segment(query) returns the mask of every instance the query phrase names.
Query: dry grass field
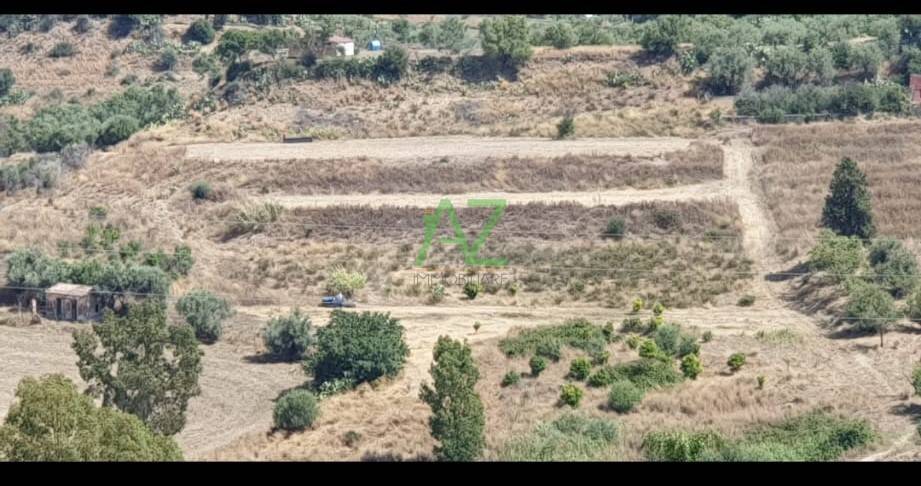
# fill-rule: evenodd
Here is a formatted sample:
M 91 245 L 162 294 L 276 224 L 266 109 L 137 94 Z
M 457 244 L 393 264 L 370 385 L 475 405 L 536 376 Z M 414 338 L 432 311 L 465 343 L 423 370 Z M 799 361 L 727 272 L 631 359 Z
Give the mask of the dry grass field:
M 917 137 L 921 124 L 907 121 L 892 122 L 820 123 L 806 125 L 757 127 L 752 138 L 761 151 L 761 160 L 756 173 L 765 202 L 779 231 L 776 240 L 778 253 L 788 258 L 800 256 L 814 245 L 814 236 L 818 233 L 824 201 L 835 165 L 845 156 L 856 161 L 868 178 L 872 195 L 874 215 L 879 233 L 913 241 L 919 237 L 918 229 L 921 222 L 921 200 L 917 197 L 917 188 L 921 180 L 921 139 Z

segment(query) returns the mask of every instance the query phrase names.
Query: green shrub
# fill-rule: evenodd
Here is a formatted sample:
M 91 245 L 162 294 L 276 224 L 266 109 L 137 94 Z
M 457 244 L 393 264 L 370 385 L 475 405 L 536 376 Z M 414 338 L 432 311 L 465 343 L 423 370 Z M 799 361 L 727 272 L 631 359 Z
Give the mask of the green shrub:
M 586 379 L 589 375 L 591 371 L 591 364 L 587 358 L 577 358 L 571 362 L 570 367 L 569 376 L 573 379 L 581 381 Z
M 214 26 L 205 19 L 198 19 L 191 24 L 184 35 L 184 39 L 186 42 L 193 41 L 205 45 L 209 44 L 214 41 L 215 33 Z
M 684 376 L 693 380 L 697 378 L 702 371 L 703 367 L 699 357 L 697 354 L 688 354 L 682 359 L 680 367 Z
M 213 196 L 213 190 L 209 183 L 204 181 L 200 181 L 193 184 L 189 189 L 194 199 L 199 200 L 210 200 Z
M 583 396 L 583 391 L 577 386 L 573 384 L 563 384 L 561 388 L 560 400 L 563 404 L 568 405 L 573 408 L 577 408 L 579 405 Z
M 848 324 L 860 331 L 875 331 L 879 333 L 882 341 L 882 336 L 886 328 L 898 318 L 893 299 L 890 294 L 876 285 L 860 281 L 856 281 L 850 286 L 848 300 L 845 309 L 845 318 Z
M 565 116 L 557 125 L 557 139 L 563 139 L 572 137 L 575 133 L 575 126 L 574 121 L 572 116 Z
M 644 391 L 629 380 L 621 379 L 613 382 L 608 396 L 608 407 L 613 410 L 620 413 L 627 413 L 634 409 L 644 398 Z
M 364 313 L 345 312 L 337 309 L 332 312 L 329 324 L 317 331 L 317 350 L 305 363 L 305 369 L 313 375 L 315 383 L 321 383 L 338 379 L 346 379 L 355 384 L 371 381 L 384 376 L 395 377 L 402 369 L 409 351 L 404 340 L 404 329 L 397 319 L 390 317 L 389 313 Z
M 615 422 L 605 419 L 593 418 L 567 413 L 553 421 L 539 424 L 532 432 L 512 439 L 505 443 L 497 454 L 501 461 L 585 461 L 609 458 L 616 441 L 618 429 Z
M 91 27 L 91 21 L 87 15 L 79 15 L 76 20 L 73 27 L 74 32 L 81 34 L 85 33 L 89 31 Z
M 645 301 L 641 298 L 639 297 L 635 299 L 634 300 L 632 304 L 632 311 L 633 313 L 637 313 L 641 311 L 645 306 Z
M 578 40 L 574 32 L 568 23 L 564 22 L 556 22 L 547 28 L 544 32 L 543 40 L 548 44 L 558 49 L 567 49 L 573 46 Z
M 67 42 L 60 42 L 55 44 L 49 52 L 49 57 L 56 58 L 71 57 L 75 55 L 76 51 L 74 47 L 71 43 Z
M 530 59 L 532 52 L 529 40 L 530 35 L 527 22 L 524 17 L 516 16 L 502 16 L 495 18 L 486 18 L 480 22 L 479 31 L 481 46 L 486 56 L 496 58 L 507 66 L 518 66 L 524 64 Z
M 15 84 L 15 76 L 9 68 L 2 68 L 0 71 L 0 97 L 4 97 L 8 95 Z
M 97 141 L 98 146 L 107 146 L 116 144 L 128 138 L 139 129 L 139 124 L 137 120 L 132 117 L 125 115 L 116 115 L 106 120 L 102 126 Z
M 746 356 L 742 353 L 733 353 L 726 362 L 731 371 L 734 373 L 740 370 L 746 362 Z
M 850 276 L 855 275 L 863 265 L 864 259 L 864 250 L 861 240 L 856 237 L 834 235 L 830 230 L 825 230 L 820 234 L 818 243 L 809 253 L 808 264 L 813 271 L 826 272 L 832 280 L 839 282 L 845 281 Z
M 755 296 L 746 294 L 738 299 L 737 305 L 741 307 L 747 307 L 752 306 L 755 302 Z
M 897 240 L 886 238 L 874 241 L 869 250 L 868 259 L 873 272 L 873 279 L 880 285 L 885 288 L 896 298 L 901 298 L 911 293 L 918 281 L 919 275 L 917 262 L 913 254 L 908 250 Z
M 535 355 L 549 359 L 555 362 L 560 361 L 562 350 L 562 343 L 558 340 L 546 340 L 538 343 L 535 349 Z
M 529 361 L 529 365 L 531 372 L 531 376 L 535 377 L 539 376 L 541 372 L 545 370 L 547 366 L 547 362 L 546 359 L 540 356 L 533 356 Z
M 520 381 L 521 377 L 520 373 L 516 371 L 508 371 L 503 377 L 501 382 L 501 386 L 505 387 L 517 384 Z
M 81 143 L 94 144 L 100 129 L 100 122 L 90 114 L 90 112 L 80 105 L 69 104 L 53 106 L 39 110 L 28 123 L 26 128 L 30 144 L 36 152 L 57 152 L 69 145 Z
M 251 233 L 261 233 L 266 229 L 268 224 L 276 222 L 280 217 L 284 209 L 281 205 L 270 202 L 266 202 L 261 204 L 252 204 L 244 206 L 238 209 L 231 221 L 228 227 L 227 236 L 236 236 Z
M 659 461 L 684 462 L 697 461 L 703 459 L 705 455 L 724 446 L 725 440 L 719 434 L 712 432 L 659 431 L 647 434 L 642 444 L 643 451 L 650 460 Z
M 916 395 L 921 395 L 921 364 L 916 364 L 913 369 L 911 377 L 911 383 Z
M 604 236 L 613 238 L 618 239 L 622 239 L 625 235 L 625 231 L 626 225 L 624 219 L 620 217 L 616 217 L 609 219 L 605 229 Z
M 619 331 L 626 333 L 638 333 L 646 331 L 646 327 L 643 322 L 639 317 L 630 317 L 623 320 Z
M 186 321 L 193 329 L 197 338 L 203 342 L 208 343 L 216 342 L 222 334 L 222 322 L 233 315 L 229 303 L 225 300 L 217 297 L 205 290 L 191 290 L 176 302 L 176 311 L 183 315 Z
M 683 375 L 676 370 L 671 362 L 654 359 L 642 359 L 602 368 L 589 376 L 588 385 L 594 387 L 608 386 L 619 380 L 627 379 L 643 390 L 667 387 L 679 383 L 683 380 Z
M 482 290 L 482 286 L 479 282 L 473 281 L 467 281 L 463 287 L 463 291 L 469 300 L 474 300 Z
M 308 390 L 299 389 L 295 389 L 286 393 L 276 402 L 273 413 L 274 423 L 276 428 L 284 430 L 302 430 L 312 426 L 319 414 L 318 402 L 316 396 Z
M 702 342 L 707 343 L 711 341 L 713 337 L 713 332 L 708 330 L 703 333 L 701 338 Z
M 175 50 L 171 48 L 166 48 L 161 53 L 154 66 L 158 71 L 170 71 L 175 68 L 179 61 L 178 56 Z
M 384 50 L 383 54 L 378 57 L 374 65 L 374 75 L 377 81 L 387 84 L 399 81 L 408 71 L 408 57 L 405 50 L 397 46 L 390 46 Z
M 336 294 L 341 293 L 346 297 L 352 297 L 366 285 L 367 278 L 361 271 L 351 271 L 342 266 L 335 266 L 328 274 L 326 280 L 326 291 L 331 294 Z
M 666 357 L 665 353 L 660 349 L 655 341 L 646 339 L 642 342 L 639 347 L 639 356 L 643 358 L 656 359 L 665 359 Z
M 753 60 L 747 51 L 740 47 L 725 47 L 718 49 L 710 56 L 706 66 L 709 76 L 706 82 L 707 88 L 716 94 L 723 95 L 734 95 L 749 83 L 753 66 Z
M 665 15 L 657 17 L 655 21 L 645 23 L 640 44 L 645 50 L 655 55 L 671 56 L 674 53 L 678 43 L 685 39 L 688 33 L 691 23 L 688 17 L 683 15 Z
M 511 357 L 523 356 L 537 352 L 538 348 L 544 343 L 552 343 L 543 345 L 543 349 L 558 348 L 568 346 L 585 351 L 590 352 L 603 350 L 607 343 L 602 327 L 593 324 L 583 319 L 566 320 L 563 324 L 521 330 L 513 336 L 504 338 L 499 341 L 499 348 L 506 356 Z
M 638 71 L 612 71 L 607 73 L 605 82 L 606 86 L 613 88 L 628 88 L 648 85 L 649 81 Z
M 627 338 L 626 343 L 631 350 L 635 350 L 643 341 L 641 337 L 636 335 L 632 335 Z
M 289 361 L 296 361 L 303 358 L 313 343 L 312 327 L 310 319 L 306 314 L 302 314 L 299 309 L 295 309 L 290 315 L 274 317 L 269 321 L 264 333 L 264 343 L 270 354 L 278 359 Z
M 914 292 L 909 299 L 907 305 L 907 314 L 910 319 L 915 322 L 921 322 L 921 286 L 916 286 Z
M 446 291 L 444 285 L 437 283 L 430 287 L 428 301 L 432 304 L 436 304 L 442 302 L 444 299 Z

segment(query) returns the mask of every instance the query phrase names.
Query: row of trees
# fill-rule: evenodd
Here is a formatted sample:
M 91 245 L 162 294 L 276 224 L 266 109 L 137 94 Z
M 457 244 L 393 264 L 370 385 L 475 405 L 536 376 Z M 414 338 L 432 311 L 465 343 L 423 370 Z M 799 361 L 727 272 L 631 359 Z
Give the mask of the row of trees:
M 177 90 L 157 85 L 149 88 L 135 86 L 96 105 L 88 107 L 77 104 L 60 104 L 41 109 L 29 121 L 22 123 L 9 121 L 0 125 L 3 129 L 0 135 L 0 152 L 7 154 L 22 151 L 33 150 L 37 152 L 57 152 L 71 145 L 80 144 L 103 146 L 111 145 L 126 139 L 138 130 L 182 116 L 184 109 L 183 101 Z

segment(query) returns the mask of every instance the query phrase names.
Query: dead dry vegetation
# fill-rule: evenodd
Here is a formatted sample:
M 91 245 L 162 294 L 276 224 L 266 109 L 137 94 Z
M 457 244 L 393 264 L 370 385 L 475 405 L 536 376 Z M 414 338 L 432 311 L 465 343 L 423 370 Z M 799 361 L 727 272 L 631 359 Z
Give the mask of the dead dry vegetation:
M 726 100 L 700 101 L 691 94 L 691 77 L 682 75 L 675 60 L 660 64 L 644 62 L 640 47 L 583 47 L 568 50 L 536 49 L 533 58 L 519 72 L 516 80 L 468 81 L 447 73 L 428 75 L 416 72 L 397 85 L 385 86 L 369 81 L 316 80 L 275 86 L 244 104 L 226 109 L 169 129 L 164 136 L 179 142 L 213 140 L 277 141 L 285 134 L 304 132 L 319 134 L 328 138 L 364 138 L 467 134 L 485 136 L 554 136 L 559 118 L 573 113 L 578 136 L 695 136 L 713 128 L 708 116 L 713 109 L 732 110 Z M 608 72 L 638 72 L 644 81 L 638 85 L 621 88 L 606 86 Z
M 919 236 L 918 229 L 921 225 L 921 200 L 917 196 L 917 188 L 921 182 L 921 140 L 916 136 L 921 126 L 918 122 L 887 122 L 823 123 L 789 126 L 760 126 L 754 129 L 753 140 L 762 151 L 761 162 L 756 173 L 765 202 L 779 230 L 776 241 L 777 253 L 789 259 L 802 256 L 815 242 L 825 198 L 835 165 L 844 157 L 851 157 L 867 176 L 872 197 L 874 218 L 880 234 L 903 239 L 918 252 L 914 240 Z
M 689 148 L 649 157 L 593 155 L 571 155 L 549 158 L 488 158 L 472 162 L 454 161 L 449 156 L 423 163 L 395 164 L 372 159 L 311 161 L 307 171 L 304 163 L 293 160 L 269 160 L 240 166 L 233 161 L 234 171 L 228 171 L 228 165 L 197 164 L 184 170 L 183 177 L 193 177 L 218 183 L 233 182 L 238 189 L 263 192 L 283 192 L 288 195 L 399 193 L 418 192 L 448 194 L 482 191 L 531 192 L 562 191 L 586 191 L 627 187 L 643 189 L 690 184 L 722 178 L 722 151 L 717 145 L 699 142 Z

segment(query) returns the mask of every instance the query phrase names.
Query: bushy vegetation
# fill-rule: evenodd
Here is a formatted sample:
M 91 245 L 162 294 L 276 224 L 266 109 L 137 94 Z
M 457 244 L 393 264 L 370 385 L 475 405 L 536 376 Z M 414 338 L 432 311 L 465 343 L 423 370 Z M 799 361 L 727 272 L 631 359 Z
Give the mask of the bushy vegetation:
M 81 377 L 88 385 L 87 392 L 90 396 L 101 399 L 103 406 L 114 407 L 138 417 L 155 432 L 173 436 L 185 426 L 185 413 L 189 400 L 200 393 L 198 379 L 202 369 L 201 359 L 202 355 L 192 329 L 185 326 L 172 326 L 167 322 L 165 306 L 155 300 L 129 306 L 127 315 L 121 318 L 108 311 L 102 322 L 93 323 L 91 329 L 82 329 L 75 332 L 72 346 L 78 358 L 77 366 Z
M 680 366 L 681 370 L 685 377 L 690 379 L 695 380 L 703 370 L 702 362 L 697 354 L 687 354 L 682 360 Z
M 305 370 L 312 375 L 317 385 L 336 380 L 346 380 L 354 384 L 371 381 L 385 376 L 390 377 L 396 376 L 402 369 L 409 351 L 404 340 L 404 329 L 397 319 L 390 317 L 389 313 L 374 313 L 368 312 L 358 313 L 333 310 L 329 324 L 317 331 L 317 350 L 305 362 Z
M 2 68 L 0 71 L 0 97 L 4 97 L 8 95 L 12 89 L 15 84 L 15 76 L 9 68 Z
M 749 83 L 753 67 L 753 62 L 749 53 L 740 47 L 727 47 L 717 49 L 710 57 L 706 66 L 709 76 L 706 82 L 709 90 L 719 95 L 731 95 L 736 93 Z
M 191 193 L 193 198 L 197 200 L 211 200 L 214 194 L 211 186 L 208 182 L 204 181 L 199 181 L 190 186 L 189 190 Z
M 70 57 L 76 54 L 76 50 L 73 45 L 69 42 L 57 42 L 49 51 L 49 57 L 55 58 Z
M 639 388 L 644 390 L 667 387 L 679 383 L 683 380 L 682 374 L 676 370 L 674 364 L 670 361 L 664 361 L 660 359 L 648 358 L 641 359 L 611 366 L 606 366 L 598 370 L 589 377 L 588 385 L 594 387 L 611 386 L 615 381 L 626 380 L 633 382 Z
M 565 116 L 557 125 L 557 139 L 564 139 L 573 137 L 575 134 L 575 124 L 572 116 Z
M 326 289 L 328 293 L 335 295 L 340 293 L 347 297 L 352 297 L 365 286 L 367 279 L 363 272 L 349 270 L 342 266 L 335 266 L 328 274 L 326 280 Z
M 58 374 L 45 376 L 38 379 L 26 377 L 19 382 L 15 394 L 17 401 L 11 407 L 0 429 L 0 461 L 177 461 L 182 459 L 181 450 L 173 439 L 153 432 L 137 417 L 108 407 L 96 407 L 91 397 L 81 393 L 70 379 Z
M 562 346 L 568 346 L 591 353 L 603 350 L 608 341 L 601 326 L 595 325 L 583 319 L 573 319 L 559 325 L 542 327 L 522 330 L 513 336 L 504 338 L 499 343 L 500 350 L 508 357 L 516 357 L 536 353 L 541 346 L 558 350 Z
M 466 282 L 463 287 L 463 292 L 468 299 L 468 300 L 472 300 L 476 298 L 483 289 L 483 286 L 479 282 L 471 280 Z
M 281 216 L 284 209 L 281 205 L 270 202 L 266 202 L 261 204 L 249 204 L 239 208 L 234 214 L 226 233 L 228 237 L 238 236 L 250 233 L 260 233 L 266 230 L 268 224 L 276 222 Z
M 486 56 L 497 58 L 502 63 L 507 66 L 519 66 L 525 63 L 530 59 L 532 52 L 529 40 L 530 34 L 527 22 L 522 16 L 504 16 L 492 19 L 488 18 L 483 20 L 479 27 L 481 46 Z
M 166 89 L 159 85 L 148 88 L 133 86 L 123 92 L 89 108 L 76 104 L 55 105 L 39 110 L 23 127 L 24 144 L 38 152 L 57 152 L 70 145 L 82 143 L 103 146 L 112 144 L 125 139 L 138 130 L 182 116 L 184 109 L 182 99 L 174 88 Z M 17 151 L 26 147 L 16 147 Z
M 228 302 L 204 290 L 192 290 L 181 297 L 176 304 L 176 309 L 184 318 L 194 331 L 197 338 L 205 343 L 214 343 L 221 337 L 223 329 L 223 321 L 232 316 L 233 312 Z
M 137 294 L 143 294 L 147 299 L 163 301 L 171 286 L 171 276 L 159 267 L 140 264 L 134 261 L 118 259 L 105 260 L 96 258 L 68 261 L 51 257 L 36 249 L 18 249 L 7 258 L 7 280 L 10 285 L 32 288 L 46 288 L 59 282 L 73 283 L 92 286 L 99 292 L 99 296 L 107 306 L 111 306 L 118 300 L 124 300 Z
M 572 384 L 564 384 L 561 386 L 560 397 L 560 402 L 573 408 L 577 408 L 579 405 L 583 396 L 583 390 L 576 385 Z
M 745 90 L 735 99 L 736 112 L 740 115 L 753 116 L 766 123 L 778 123 L 783 121 L 782 115 L 805 115 L 806 122 L 822 113 L 846 116 L 884 112 L 897 114 L 906 113 L 908 109 L 908 98 L 904 88 L 889 82 L 882 82 L 874 84 L 851 83 L 840 86 L 824 86 L 806 85 L 795 88 L 773 85 L 761 91 Z
M 275 358 L 287 361 L 296 361 L 302 359 L 313 344 L 314 340 L 311 322 L 308 316 L 295 309 L 289 315 L 273 317 L 269 322 L 264 332 L 264 343 L 270 354 Z
M 520 372 L 514 371 L 508 371 L 503 377 L 501 382 L 501 386 L 505 387 L 514 385 L 520 382 L 521 376 Z
M 570 365 L 569 377 L 575 380 L 582 381 L 586 379 L 591 372 L 591 363 L 588 359 L 581 357 L 573 360 Z
M 880 345 L 883 346 L 883 336 L 888 326 L 898 318 L 898 313 L 895 308 L 894 300 L 890 294 L 877 285 L 857 280 L 850 285 L 848 299 L 845 309 L 845 321 L 859 331 L 876 331 L 880 337 Z
M 530 373 L 532 377 L 537 377 L 545 370 L 547 366 L 547 362 L 545 358 L 541 356 L 533 356 L 529 361 Z
M 550 422 L 541 423 L 530 433 L 510 440 L 499 450 L 499 459 L 505 461 L 587 461 L 608 459 L 618 436 L 618 427 L 616 423 L 606 419 L 594 418 L 568 413 Z
M 233 30 L 228 30 L 223 33 L 214 52 L 227 62 L 237 61 L 246 53 L 254 50 L 269 54 L 273 54 L 276 49 L 283 47 L 292 39 L 291 31 L 276 29 L 266 29 L 253 31 Z
M 660 461 L 826 461 L 838 459 L 846 452 L 868 445 L 876 436 L 869 424 L 865 420 L 839 418 L 826 412 L 814 411 L 804 415 L 784 420 L 778 423 L 757 427 L 745 433 L 741 439 L 729 440 L 714 432 L 663 431 L 648 434 L 643 443 L 643 450 L 649 459 Z
M 196 42 L 203 45 L 209 44 L 214 41 L 215 33 L 215 28 L 211 23 L 204 19 L 196 19 L 189 27 L 184 35 L 184 40 L 187 42 Z
M 439 443 L 434 452 L 439 459 L 450 461 L 473 461 L 480 455 L 485 445 L 485 414 L 483 405 L 475 388 L 479 373 L 468 345 L 442 335 L 438 340 L 434 349 L 434 362 L 431 368 L 433 385 L 423 384 L 419 396 L 432 410 L 432 415 L 429 420 L 431 434 Z
M 644 390 L 639 387 L 630 380 L 623 379 L 619 379 L 612 382 L 608 398 L 608 407 L 617 412 L 622 413 L 626 413 L 634 409 L 642 400 L 645 394 Z
M 738 371 L 745 365 L 746 361 L 746 356 L 742 353 L 735 353 L 729 356 L 727 361 L 727 365 L 733 373 Z
M 319 408 L 316 396 L 308 390 L 300 389 L 294 389 L 284 394 L 276 403 L 273 412 L 273 418 L 275 427 L 279 429 L 292 431 L 297 430 L 301 430 L 311 427 L 319 415 Z
M 914 256 L 900 241 L 889 238 L 874 240 L 869 249 L 868 257 L 873 279 L 876 283 L 886 289 L 892 295 L 897 298 L 906 297 L 915 287 L 919 279 L 918 265 Z
M 830 230 L 823 230 L 816 245 L 809 253 L 808 264 L 813 271 L 824 272 L 834 281 L 843 282 L 850 276 L 855 275 L 864 266 L 864 248 L 860 239 L 853 236 L 842 236 L 836 235 Z

